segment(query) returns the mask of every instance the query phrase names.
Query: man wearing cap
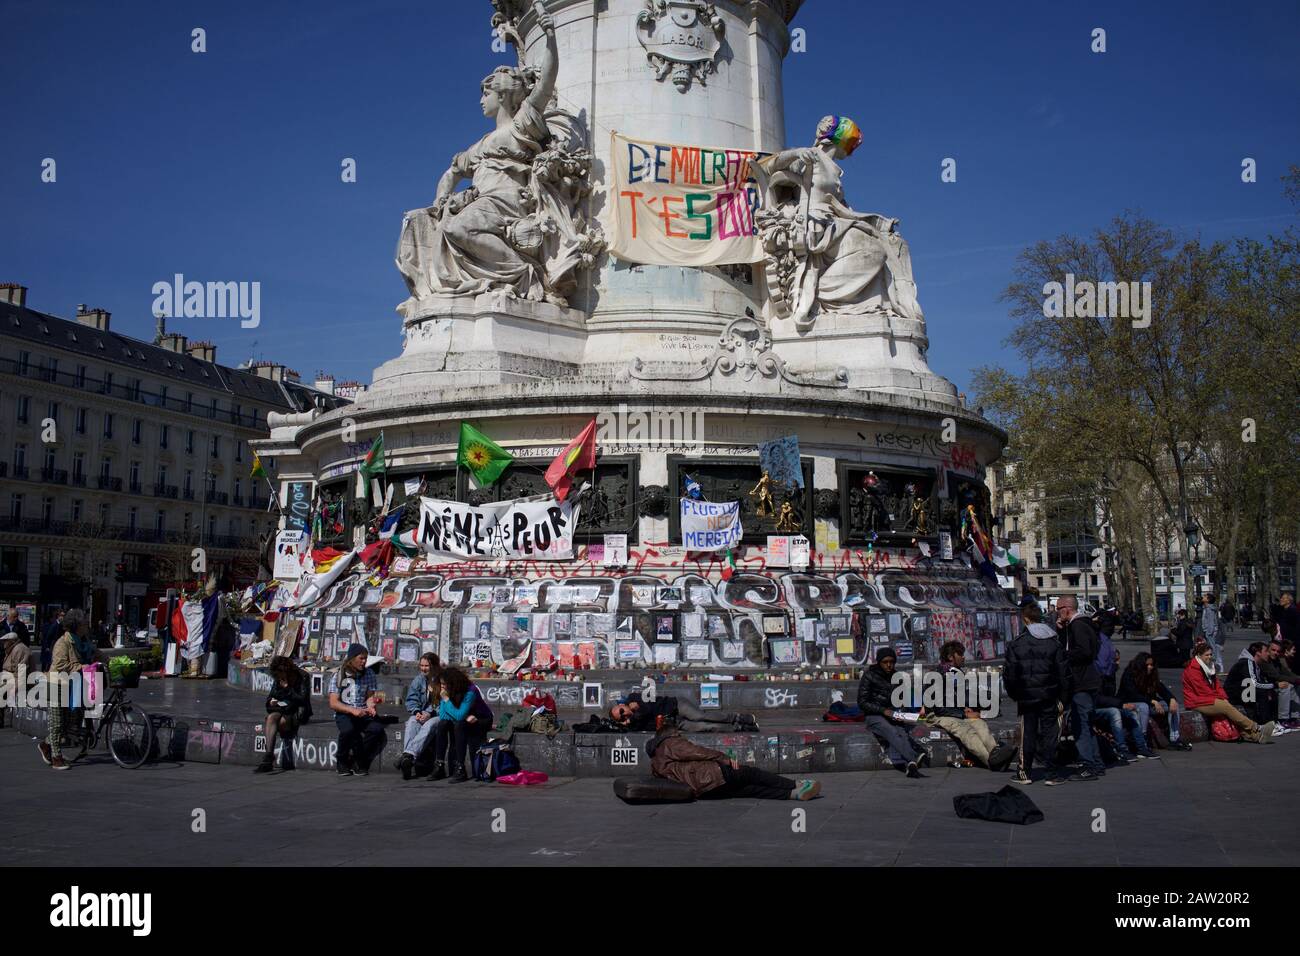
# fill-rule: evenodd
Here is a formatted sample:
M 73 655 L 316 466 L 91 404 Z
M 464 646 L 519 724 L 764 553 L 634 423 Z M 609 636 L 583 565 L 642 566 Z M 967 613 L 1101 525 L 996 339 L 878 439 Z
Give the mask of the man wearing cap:
M 858 706 L 865 715 L 865 725 L 887 748 L 887 754 L 893 766 L 912 778 L 920 777 L 919 768 L 930 764 L 929 752 L 910 734 L 910 723 L 903 723 L 898 719 L 904 711 L 895 709 L 893 699 L 894 682 L 893 678 L 897 656 L 892 647 L 882 647 L 877 651 L 875 664 L 864 673 L 858 691 Z M 923 708 L 917 715 L 924 716 Z
M 373 699 L 378 692 L 378 677 L 367 665 L 369 656 L 367 648 L 361 643 L 353 643 L 348 647 L 343 665 L 331 675 L 328 690 L 329 707 L 335 712 L 335 719 L 339 734 L 337 760 L 337 773 L 342 776 L 368 774 L 371 763 L 383 745 L 384 732 L 382 723 L 376 720 L 376 709 Z

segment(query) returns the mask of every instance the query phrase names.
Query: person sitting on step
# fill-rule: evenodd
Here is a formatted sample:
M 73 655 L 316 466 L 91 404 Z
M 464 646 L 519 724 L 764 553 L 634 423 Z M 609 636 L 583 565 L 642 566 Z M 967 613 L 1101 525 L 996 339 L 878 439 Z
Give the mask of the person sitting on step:
M 310 715 L 310 685 L 308 676 L 287 657 L 277 656 L 272 659 L 268 668 L 268 674 L 274 682 L 266 700 L 267 717 L 264 727 L 265 750 L 262 760 L 254 769 L 254 773 L 267 773 L 273 771 L 277 736 L 281 739 L 284 750 L 281 762 L 282 769 L 292 769 L 291 742 L 300 726 Z
M 1017 748 L 1010 745 L 999 745 L 979 711 L 963 704 L 963 706 L 939 707 L 928 710 L 926 720 L 948 733 L 975 764 L 998 772 L 1005 770 L 1017 753 Z M 968 686 L 963 677 L 964 645 L 958 641 L 949 641 L 940 648 L 940 660 L 945 678 L 945 688 L 951 687 L 955 690 Z
M 1223 687 L 1217 676 L 1214 660 L 1214 648 L 1202 640 L 1195 645 L 1192 659 L 1183 670 L 1184 706 L 1203 715 L 1209 721 L 1220 719 L 1227 720 L 1236 727 L 1244 739 L 1261 744 L 1271 744 L 1274 727 L 1272 722 L 1260 725 L 1242 713 L 1229 702 Z
M 858 706 L 866 716 L 865 725 L 887 749 L 887 756 L 893 766 L 911 778 L 921 777 L 920 768 L 930 764 L 930 753 L 910 734 L 914 721 L 907 721 L 903 715 L 914 715 L 917 719 L 925 717 L 925 708 L 915 711 L 895 708 L 893 700 L 893 679 L 897 656 L 892 647 L 885 646 L 877 651 L 875 664 L 865 671 L 858 688 Z
M 414 774 L 414 768 L 427 744 L 432 740 L 439 722 L 437 714 L 441 700 L 439 691 L 442 668 L 438 655 L 428 651 L 419 659 L 419 672 L 413 679 L 407 691 L 404 702 L 409 715 L 403 733 L 403 750 L 398 762 L 398 767 L 404 780 L 410 780 Z

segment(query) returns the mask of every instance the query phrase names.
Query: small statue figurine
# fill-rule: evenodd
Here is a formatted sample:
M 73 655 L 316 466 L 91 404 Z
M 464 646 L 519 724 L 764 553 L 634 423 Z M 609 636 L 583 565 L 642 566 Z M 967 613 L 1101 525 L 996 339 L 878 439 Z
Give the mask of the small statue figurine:
M 780 511 L 776 524 L 776 530 L 786 534 L 795 532 L 799 530 L 799 522 L 795 515 L 794 509 L 789 501 L 785 501 L 782 505 Z
M 921 495 L 919 487 L 914 483 L 909 483 L 905 490 L 911 497 L 910 516 L 906 527 L 920 535 L 925 535 L 929 533 L 928 524 L 929 516 L 928 501 Z
M 768 472 L 764 471 L 758 482 L 748 494 L 752 497 L 757 497 L 756 516 L 761 517 L 770 517 L 776 510 L 771 491 L 772 480 Z

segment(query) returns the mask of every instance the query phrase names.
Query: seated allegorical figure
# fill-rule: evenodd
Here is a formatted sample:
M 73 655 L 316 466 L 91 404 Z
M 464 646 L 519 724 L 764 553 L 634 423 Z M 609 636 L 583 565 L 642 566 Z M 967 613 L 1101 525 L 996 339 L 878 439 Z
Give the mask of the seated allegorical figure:
M 484 114 L 495 121 L 495 128 L 455 158 L 439 180 L 433 205 L 406 213 L 396 255 L 397 266 L 415 300 L 435 295 L 470 295 L 496 290 L 525 299 L 564 305 L 575 284 L 574 269 L 589 267 L 603 245 L 576 210 L 579 201 L 587 194 L 590 158 L 579 123 L 565 112 L 547 109 L 555 90 L 558 62 L 554 23 L 548 14 L 538 20 L 547 38 L 537 67 L 499 67 L 482 82 L 481 104 Z M 458 192 L 455 187 L 468 178 L 472 185 Z
M 917 298 L 908 245 L 896 231 L 898 220 L 852 210 L 845 202 L 841 167 L 836 163 L 851 154 L 861 142 L 861 129 L 848 117 L 826 116 L 819 122 L 813 146 L 782 151 L 761 161 L 757 167 L 768 182 L 764 209 L 756 216 L 768 258 L 768 282 L 779 314 L 793 318 L 800 329 L 811 327 L 818 312 L 857 314 L 882 310 L 919 321 L 924 319 Z

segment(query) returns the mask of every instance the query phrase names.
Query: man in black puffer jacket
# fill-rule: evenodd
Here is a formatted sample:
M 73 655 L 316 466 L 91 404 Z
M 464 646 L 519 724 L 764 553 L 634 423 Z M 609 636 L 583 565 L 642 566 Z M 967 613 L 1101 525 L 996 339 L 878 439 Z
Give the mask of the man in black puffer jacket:
M 896 711 L 893 700 L 893 678 L 897 655 L 890 646 L 878 649 L 875 664 L 864 672 L 858 691 L 858 706 L 865 715 L 865 726 L 887 747 L 887 755 L 893 766 L 912 778 L 920 777 L 919 768 L 929 764 L 929 753 L 910 733 L 911 723 L 900 721 L 901 709 Z
M 1003 682 L 1009 696 L 1016 701 L 1020 718 L 1020 769 L 1012 781 L 1022 785 L 1032 784 L 1031 772 L 1035 756 L 1039 756 L 1047 771 L 1050 786 L 1064 781 L 1064 775 L 1056 763 L 1056 749 L 1059 736 L 1059 720 L 1058 705 L 1063 701 L 1068 685 L 1068 675 L 1062 650 L 1055 631 L 1042 621 L 1042 613 L 1036 604 L 1029 604 L 1020 611 L 1025 628 L 1007 649 L 1003 674 Z
M 1057 604 L 1057 628 L 1063 642 L 1070 679 L 1071 724 L 1082 768 L 1070 778 L 1077 781 L 1090 781 L 1106 775 L 1098 745 L 1091 726 L 1102 678 L 1096 663 L 1100 652 L 1100 638 L 1093 622 L 1079 613 L 1077 598 L 1071 595 L 1059 597 Z

